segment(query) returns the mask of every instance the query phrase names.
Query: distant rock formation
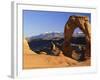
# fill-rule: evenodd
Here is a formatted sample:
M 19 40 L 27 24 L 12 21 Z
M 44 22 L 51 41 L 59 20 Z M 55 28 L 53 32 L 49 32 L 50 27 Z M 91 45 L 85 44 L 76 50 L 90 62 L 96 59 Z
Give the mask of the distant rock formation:
M 28 44 L 27 40 L 24 39 L 24 54 L 38 54 L 36 53 L 30 49 L 29 45 Z
M 72 52 L 73 48 L 70 46 L 72 35 L 74 31 L 77 27 L 85 34 L 86 38 L 86 43 L 87 41 L 85 54 L 89 56 L 90 56 L 90 48 L 91 36 L 91 32 L 90 34 L 91 30 L 91 26 L 89 22 L 89 18 L 86 16 L 76 16 L 72 15 L 74 16 L 70 16 L 66 24 L 65 23 L 64 36 L 64 42 L 63 46 L 64 50 L 64 55 L 71 57 L 72 57 Z
M 51 52 L 52 50 L 53 55 L 58 56 L 63 53 L 52 41 L 52 47 Z

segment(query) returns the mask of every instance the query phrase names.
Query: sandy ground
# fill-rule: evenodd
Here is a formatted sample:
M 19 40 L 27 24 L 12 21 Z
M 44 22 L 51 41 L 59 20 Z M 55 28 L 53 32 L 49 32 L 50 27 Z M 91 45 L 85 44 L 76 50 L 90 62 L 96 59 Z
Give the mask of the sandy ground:
M 43 54 L 38 54 L 34 52 L 31 50 L 30 49 L 26 40 L 24 40 L 24 46 L 23 61 L 23 69 L 27 69 L 38 68 L 45 68 L 60 67 L 73 67 L 78 66 L 76 67 L 81 66 L 90 66 L 90 61 L 91 63 L 90 59 L 86 60 L 82 62 L 79 62 L 75 60 L 65 56 L 62 54 L 61 54 L 58 56 L 54 56 Z

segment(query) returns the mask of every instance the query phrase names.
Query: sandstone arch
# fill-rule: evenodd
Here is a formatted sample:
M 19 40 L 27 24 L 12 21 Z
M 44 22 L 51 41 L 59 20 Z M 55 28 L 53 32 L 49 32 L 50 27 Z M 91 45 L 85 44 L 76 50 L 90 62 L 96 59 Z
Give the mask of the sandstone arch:
M 87 53 L 89 57 L 90 55 L 90 48 L 91 36 L 91 32 L 90 34 L 91 30 L 91 26 L 89 22 L 89 18 L 86 16 L 76 16 L 72 15 L 74 16 L 70 16 L 66 24 L 65 23 L 64 36 L 64 46 L 63 44 L 64 52 L 63 50 L 64 54 L 65 55 L 71 57 L 72 51 L 73 50 L 71 46 L 70 46 L 72 35 L 74 31 L 78 26 L 80 30 L 85 34 L 87 43 L 86 45 L 86 49 L 87 49 L 85 52 L 86 55 Z

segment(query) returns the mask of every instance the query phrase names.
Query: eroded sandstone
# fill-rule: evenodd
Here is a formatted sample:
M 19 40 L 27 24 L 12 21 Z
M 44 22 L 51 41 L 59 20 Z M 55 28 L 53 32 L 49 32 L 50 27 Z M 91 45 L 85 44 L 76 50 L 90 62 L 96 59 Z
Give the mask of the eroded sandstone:
M 86 16 L 70 16 L 66 24 L 65 23 L 64 36 L 64 47 L 63 45 L 64 51 L 64 55 L 67 56 L 72 57 L 72 53 L 73 49 L 70 44 L 71 44 L 71 41 L 72 35 L 74 31 L 77 27 L 85 34 L 86 38 L 86 43 L 87 41 L 85 55 L 91 56 L 90 55 L 90 51 L 91 47 L 90 49 L 91 37 L 91 26 L 89 22 L 89 18 Z

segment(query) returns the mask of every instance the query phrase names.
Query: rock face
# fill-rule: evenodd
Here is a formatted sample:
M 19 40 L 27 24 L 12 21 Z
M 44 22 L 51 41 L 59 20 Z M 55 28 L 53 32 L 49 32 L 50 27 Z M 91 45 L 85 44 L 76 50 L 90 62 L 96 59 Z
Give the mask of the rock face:
M 29 50 L 30 49 L 28 44 L 27 40 L 24 39 L 24 48 L 25 50 Z
M 85 35 L 86 37 L 86 43 L 87 41 L 85 54 L 89 56 L 90 56 L 90 44 L 91 40 L 90 42 L 91 38 L 91 32 L 90 34 L 91 30 L 91 26 L 89 22 L 89 18 L 86 16 L 70 16 L 69 19 L 65 25 L 64 34 L 64 46 L 63 44 L 64 51 L 64 55 L 71 57 L 72 57 L 72 52 L 73 48 L 70 46 L 72 35 L 74 31 L 77 27 L 80 28 L 81 32 L 82 30 Z
M 30 49 L 28 44 L 27 40 L 24 39 L 24 54 L 38 54 L 36 53 Z

